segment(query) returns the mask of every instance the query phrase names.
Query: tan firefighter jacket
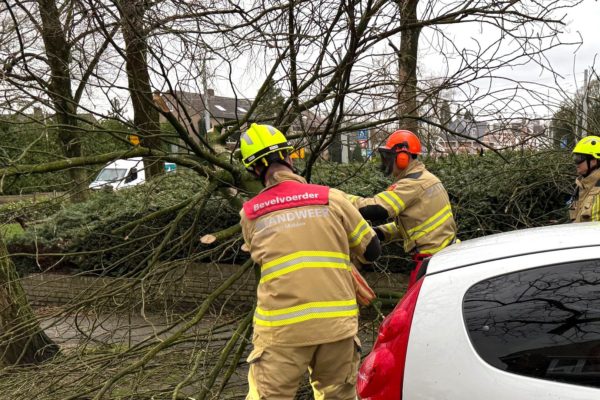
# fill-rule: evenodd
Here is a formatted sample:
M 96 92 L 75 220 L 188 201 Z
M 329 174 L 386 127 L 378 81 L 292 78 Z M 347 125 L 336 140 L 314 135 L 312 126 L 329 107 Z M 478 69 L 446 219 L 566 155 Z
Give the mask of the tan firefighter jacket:
M 362 257 L 369 242 L 377 235 L 343 194 L 323 186 L 306 184 L 305 179 L 290 172 L 276 172 L 270 185 L 258 195 L 244 204 L 244 208 L 240 213 L 243 236 L 252 258 L 261 268 L 261 276 L 257 291 L 257 306 L 254 318 L 254 343 L 265 345 L 302 346 L 333 342 L 357 335 L 358 309 L 351 269 L 350 258 L 351 253 L 365 263 Z
M 386 190 L 370 198 L 363 198 L 356 196 L 348 196 L 352 203 L 360 210 L 367 206 L 377 205 L 384 208 L 392 222 L 378 227 L 384 232 L 385 242 L 397 239 L 403 239 L 405 251 L 409 253 L 434 254 L 452 243 L 456 240 L 457 228 L 454 220 L 448 195 L 440 180 L 426 169 L 422 162 L 414 160 L 398 180 Z
M 586 177 L 578 177 L 576 181 L 576 190 L 569 211 L 569 217 L 572 222 L 579 222 L 600 221 L 600 170 L 599 168 Z

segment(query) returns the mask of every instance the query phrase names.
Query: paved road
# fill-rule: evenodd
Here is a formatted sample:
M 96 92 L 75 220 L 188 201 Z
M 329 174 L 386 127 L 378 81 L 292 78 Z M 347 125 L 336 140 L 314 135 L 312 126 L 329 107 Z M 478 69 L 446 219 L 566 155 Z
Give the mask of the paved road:
M 180 315 L 172 315 L 168 317 L 161 314 L 147 314 L 133 313 L 126 315 L 104 314 L 98 315 L 90 312 L 73 315 L 66 315 L 56 316 L 61 309 L 52 307 L 37 310 L 41 318 L 41 325 L 49 337 L 64 348 L 71 348 L 76 347 L 86 342 L 92 341 L 98 344 L 131 346 L 148 339 L 160 340 L 168 337 L 185 323 Z M 208 316 L 189 333 L 195 330 L 205 330 L 217 323 L 216 318 Z M 227 319 L 231 320 L 232 316 L 224 316 L 217 322 L 222 324 Z M 224 333 L 220 337 L 228 337 L 227 329 L 221 329 Z M 167 327 L 172 327 L 169 331 L 163 332 Z M 219 334 L 214 338 L 219 339 Z M 45 317 L 52 314 L 52 317 Z
M 133 313 L 126 315 L 83 313 L 75 315 L 59 315 L 61 308 L 49 307 L 36 310 L 41 319 L 41 324 L 48 336 L 63 347 L 71 348 L 91 340 L 99 344 L 128 345 L 134 345 L 148 339 L 163 339 L 169 336 L 186 322 L 181 315 L 147 314 Z M 193 330 L 203 331 L 215 325 L 222 325 L 227 322 L 235 319 L 235 315 L 222 314 L 219 318 L 212 316 L 207 316 Z M 359 334 L 366 354 L 372 346 L 373 340 L 376 333 L 371 322 L 364 321 Z M 235 323 L 218 329 L 213 339 L 218 341 L 228 338 L 235 327 Z M 168 327 L 172 328 L 167 332 L 161 332 Z M 48 320 L 47 315 L 53 315 Z
M 180 316 L 176 315 L 169 316 L 154 314 L 143 316 L 138 313 L 133 313 L 129 315 L 97 315 L 92 313 L 57 317 L 60 313 L 60 308 L 49 307 L 36 309 L 37 314 L 41 317 L 41 324 L 48 336 L 65 350 L 75 349 L 83 345 L 101 348 L 105 346 L 128 347 L 149 339 L 155 343 L 165 338 L 184 323 Z M 219 351 L 230 337 L 235 325 L 228 325 L 218 329 L 208 342 L 203 345 L 193 341 L 178 345 L 174 354 L 180 357 L 188 358 L 185 346 L 198 350 L 198 346 L 207 351 L 214 350 L 214 356 L 208 358 L 208 362 L 205 366 L 207 372 L 217 359 Z M 241 363 L 227 386 L 225 397 L 233 399 L 244 398 L 247 390 L 246 378 L 247 374 L 247 367 L 246 363 Z M 359 335 L 363 344 L 363 354 L 368 354 L 373 342 L 373 336 L 377 334 L 371 322 L 364 322 Z M 233 315 L 221 314 L 218 318 L 211 316 L 203 320 L 194 330 L 204 330 L 234 319 Z M 192 382 L 181 393 L 189 396 L 199 392 L 203 378 L 199 376 L 199 380 Z M 305 384 L 300 390 L 297 399 L 312 399 L 310 388 L 305 380 Z M 170 374 L 170 378 L 179 382 L 188 372 L 187 370 Z M 159 333 L 170 325 L 174 328 L 171 332 Z M 155 380 L 157 387 L 162 386 L 167 381 Z M 247 346 L 246 353 L 251 350 L 251 346 Z M 193 330 L 188 333 L 193 335 Z M 54 317 L 46 318 L 50 315 Z

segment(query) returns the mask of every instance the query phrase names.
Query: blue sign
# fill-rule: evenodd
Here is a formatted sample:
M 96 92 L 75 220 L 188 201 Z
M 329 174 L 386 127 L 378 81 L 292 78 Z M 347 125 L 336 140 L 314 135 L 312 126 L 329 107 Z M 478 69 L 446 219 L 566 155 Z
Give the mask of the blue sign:
M 366 129 L 362 129 L 357 132 L 357 140 L 368 140 L 368 130 Z
M 176 165 L 175 163 L 165 162 L 164 164 L 164 168 L 165 172 L 171 172 L 176 171 Z
M 563 139 L 561 139 L 560 143 L 560 147 L 564 149 L 565 148 L 567 148 L 567 144 L 568 142 L 567 137 L 563 137 Z

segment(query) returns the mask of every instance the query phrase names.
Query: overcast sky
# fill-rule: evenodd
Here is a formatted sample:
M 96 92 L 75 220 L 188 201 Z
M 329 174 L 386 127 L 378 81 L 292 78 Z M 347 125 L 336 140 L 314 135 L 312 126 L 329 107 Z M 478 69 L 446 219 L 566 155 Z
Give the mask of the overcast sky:
M 565 34 L 574 41 L 578 40 L 580 34 L 583 42 L 580 46 L 571 46 L 568 48 L 558 49 L 550 52 L 549 57 L 558 72 L 562 74 L 565 78 L 560 82 L 572 91 L 576 85 L 582 85 L 584 72 L 586 68 L 595 68 L 600 73 L 600 61 L 598 57 L 600 53 L 600 3 L 596 0 L 584 0 L 582 4 L 568 11 L 567 16 L 568 25 L 565 29 Z
M 577 45 L 561 46 L 546 53 L 546 57 L 556 73 L 561 75 L 556 81 L 552 74 L 533 63 L 517 67 L 507 68 L 497 74 L 501 78 L 495 78 L 490 84 L 493 90 L 516 86 L 514 82 L 502 78 L 531 83 L 544 96 L 532 102 L 547 103 L 547 106 L 536 106 L 531 112 L 538 116 L 548 116 L 565 97 L 570 96 L 583 85 L 584 69 L 595 67 L 600 74 L 600 62 L 598 58 L 600 51 L 600 3 L 596 0 L 585 0 L 576 7 L 564 10 L 566 24 L 561 35 L 561 42 L 583 42 Z M 265 71 L 271 67 L 269 61 L 256 65 L 239 60 L 233 64 L 232 78 L 237 89 L 237 96 L 254 98 L 266 74 Z M 420 73 L 422 78 L 432 78 L 444 76 L 452 67 L 446 56 L 440 56 L 440 49 L 428 48 L 425 29 L 420 44 Z M 457 24 L 444 27 L 444 33 L 467 50 L 475 48 L 488 37 L 496 37 L 488 32 L 482 31 L 479 24 Z M 228 82 L 229 70 L 223 66 L 217 68 L 212 61 L 208 66 L 216 77 L 211 78 L 210 87 L 214 88 L 217 95 L 233 96 L 234 92 Z M 479 103 L 480 109 L 487 110 L 494 107 Z M 494 104 L 493 96 L 485 96 Z M 485 86 L 486 82 L 477 82 L 481 86 Z M 200 83 L 196 90 L 201 91 Z M 487 87 L 481 92 L 486 93 Z M 388 47 L 383 42 L 382 47 Z M 549 101 L 544 100 L 546 95 Z M 459 98 L 456 102 L 461 103 Z
M 517 67 L 505 68 L 496 75 L 523 82 L 531 82 L 539 92 L 547 92 L 549 107 L 554 107 L 560 99 L 573 94 L 583 83 L 584 70 L 595 66 L 600 73 L 600 62 L 597 58 L 600 51 L 600 3 L 595 0 L 585 0 L 575 8 L 563 10 L 559 17 L 566 13 L 567 26 L 562 27 L 561 42 L 583 42 L 577 45 L 562 46 L 549 51 L 545 54 L 556 73 L 560 75 L 555 82 L 555 76 L 534 63 Z M 420 44 L 421 72 L 422 77 L 433 77 L 446 75 L 452 68 L 452 60 L 448 64 L 446 57 L 441 56 L 438 49 L 429 49 L 424 30 Z M 489 31 L 482 31 L 478 24 L 457 24 L 445 27 L 445 33 L 466 48 L 476 48 L 478 43 L 482 43 L 487 36 L 494 37 Z M 253 98 L 262 79 L 250 79 L 234 71 L 234 79 L 241 95 Z M 515 86 L 512 82 L 499 78 L 491 82 L 493 89 Z M 219 94 L 231 96 L 233 92 L 227 84 L 214 84 Z M 535 114 L 547 114 L 552 111 L 536 108 Z M 257 69 L 245 73 L 257 74 Z
M 558 79 L 558 83 L 565 92 L 572 93 L 583 85 L 584 75 L 584 70 L 595 68 L 600 73 L 600 62 L 598 58 L 600 51 L 600 3 L 596 0 L 584 0 L 580 5 L 565 11 L 567 24 L 564 28 L 564 32 L 561 36 L 563 42 L 582 42 L 581 44 L 564 46 L 548 51 L 546 54 L 555 71 L 563 77 Z M 554 79 L 552 75 L 544 71 L 540 67 L 533 65 L 527 65 L 513 70 L 514 78 L 530 81 L 535 81 L 550 85 L 554 84 Z
M 501 112 L 505 115 L 548 117 L 563 102 L 583 86 L 585 68 L 600 71 L 598 56 L 600 49 L 600 36 L 598 26 L 600 19 L 600 4 L 595 0 L 584 0 L 579 6 L 561 10 L 552 17 L 559 19 L 564 16 L 565 26 L 561 26 L 560 43 L 573 43 L 559 46 L 545 52 L 544 67 L 534 62 L 530 62 L 523 65 L 511 65 L 494 71 L 494 78 L 473 81 L 471 86 L 465 85 L 449 95 L 458 107 L 465 99 L 478 97 L 477 101 L 469 106 L 475 113 L 486 114 L 491 118 Z M 435 45 L 438 41 L 429 39 L 434 45 L 429 45 L 427 37 L 432 37 L 432 31 L 424 30 L 420 44 L 420 72 L 422 80 L 450 75 L 458 68 L 461 58 L 454 53 L 440 54 L 440 50 Z M 464 23 L 444 27 L 444 34 L 453 41 L 458 48 L 474 51 L 480 47 L 484 48 L 498 40 L 499 30 L 489 26 L 476 23 Z M 509 40 L 504 40 L 498 51 L 494 53 L 495 59 L 502 60 L 502 54 L 510 54 L 512 48 L 518 48 Z M 497 98 L 511 98 L 517 89 L 517 96 L 507 104 Z M 503 90 L 496 96 L 486 94 Z M 484 54 L 482 59 L 492 55 Z

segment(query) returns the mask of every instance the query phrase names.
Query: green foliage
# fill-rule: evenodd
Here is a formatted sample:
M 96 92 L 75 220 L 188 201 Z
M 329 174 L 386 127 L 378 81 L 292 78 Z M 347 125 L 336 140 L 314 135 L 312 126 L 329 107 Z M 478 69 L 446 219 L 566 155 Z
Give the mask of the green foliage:
M 564 147 L 570 149 L 574 147 L 576 140 L 576 131 L 577 127 L 575 110 L 573 104 L 563 103 L 557 112 L 553 115 L 552 122 L 552 126 L 555 143 L 556 148 Z
M 33 216 L 26 232 L 7 241 L 11 252 L 39 254 L 37 258 L 20 256 L 14 258 L 21 271 L 44 268 L 58 264 L 72 270 L 114 275 L 127 273 L 143 265 L 166 234 L 166 228 L 177 215 L 177 211 L 172 211 L 120 234 L 114 234 L 114 230 L 149 214 L 173 206 L 205 190 L 206 180 L 182 168 L 177 172 L 136 187 L 115 192 L 105 191 L 95 192 L 88 202 L 77 204 L 66 204 L 54 209 L 54 215 L 47 219 L 47 213 L 41 213 L 36 224 Z M 459 228 L 459 237 L 463 240 L 509 230 L 566 222 L 566 201 L 572 192 L 574 179 L 573 169 L 568 152 L 506 152 L 499 156 L 493 153 L 486 153 L 482 156 L 458 156 L 424 160 L 429 169 L 441 179 L 449 193 Z M 165 260 L 191 256 L 198 260 L 207 261 L 204 251 L 208 249 L 197 242 L 202 234 L 217 232 L 239 222 L 239 213 L 218 196 L 214 196 L 199 214 L 197 205 L 177 223 L 174 239 L 166 247 L 160 259 Z M 345 192 L 365 197 L 374 195 L 391 184 L 393 180 L 379 172 L 377 162 L 347 164 L 319 163 L 313 171 L 313 182 L 337 188 Z M 385 258 L 378 266 L 391 271 L 407 271 L 408 259 L 399 242 L 384 247 Z M 239 246 L 226 246 L 215 254 L 220 262 L 242 262 L 248 254 L 238 252 Z M 68 253 L 65 257 L 45 257 L 43 253 Z
M 177 209 L 120 234 L 112 233 L 116 229 L 150 214 L 178 204 L 205 190 L 206 180 L 180 167 L 177 173 L 170 173 L 142 185 L 114 192 L 105 190 L 95 191 L 88 202 L 65 205 L 51 218 L 29 227 L 24 234 L 7 242 L 10 253 L 65 253 L 65 256 L 35 258 L 28 256 L 13 257 L 21 273 L 37 270 L 37 264 L 46 269 L 56 263 L 73 271 L 83 271 L 106 275 L 121 275 L 131 271 L 144 264 L 165 235 L 167 226 L 177 215 Z M 209 201 L 203 213 L 197 216 L 194 209 L 183 218 L 177 226 L 173 241 L 166 248 L 162 259 L 186 256 L 199 249 L 197 244 L 193 249 L 179 247 L 182 236 L 192 235 L 195 244 L 199 235 L 212 232 L 211 229 L 222 229 L 238 222 L 239 216 L 236 211 L 224 206 L 219 198 Z
M 40 197 L 36 199 L 35 203 L 32 198 L 0 205 L 0 221 L 7 223 L 14 223 L 18 221 L 22 224 L 26 225 L 39 222 L 51 216 L 60 210 L 61 206 L 61 199 L 47 198 Z
M 316 165 L 313 169 L 312 176 L 313 183 L 321 184 L 337 188 L 347 193 L 365 197 L 371 196 L 385 188 L 391 184 L 390 179 L 386 177 L 379 171 L 378 163 L 374 162 L 358 163 L 349 164 L 329 163 L 324 162 Z
M 57 132 L 51 120 L 43 121 L 32 116 L 6 116 L 0 119 L 0 165 L 29 164 L 38 164 L 63 159 L 63 154 Z M 80 121 L 82 152 L 83 156 L 100 154 L 112 151 L 127 149 L 126 137 L 129 132 L 128 127 L 116 121 L 106 120 L 98 123 Z M 12 177 L 3 181 L 0 189 L 0 193 L 7 194 L 17 194 L 39 192 L 61 191 L 69 189 L 70 181 L 67 171 L 38 175 L 31 175 Z M 100 166 L 93 166 L 86 168 L 91 181 L 98 170 Z
M 267 83 L 267 87 L 266 91 L 260 100 L 255 110 L 255 120 L 268 120 L 276 117 L 283 107 L 285 100 L 281 90 L 273 79 L 270 79 Z
M 13 224 L 8 224 L 0 225 L 0 237 L 7 239 L 11 239 L 20 236 L 24 231 L 20 224 L 16 223 L 11 223 Z
M 583 104 L 582 94 L 577 94 L 574 98 L 565 100 L 554 114 L 552 120 L 552 127 L 554 137 L 557 147 L 563 146 L 571 150 L 583 130 L 582 121 L 582 102 Z M 600 135 L 600 80 L 592 80 L 589 84 L 588 88 L 587 105 L 588 103 L 586 131 L 582 135 Z
M 488 152 L 481 156 L 458 156 L 441 159 L 428 163 L 429 169 L 441 179 L 449 193 L 458 225 L 460 239 L 467 239 L 500 232 L 557 223 L 566 222 L 567 212 L 566 203 L 574 188 L 574 169 L 568 152 L 502 152 L 503 159 L 496 154 Z
M 460 237 L 466 239 L 504 231 L 544 225 L 566 221 L 566 202 L 573 190 L 575 176 L 569 152 L 556 152 L 503 152 L 501 157 L 495 153 L 487 152 L 483 156 L 459 155 L 444 158 L 424 160 L 429 170 L 441 179 L 449 194 L 459 226 Z M 371 162 L 361 164 L 320 164 L 313 170 L 314 182 L 336 187 L 346 192 L 361 196 L 371 196 L 384 189 L 392 183 L 392 178 L 385 177 L 378 171 L 378 164 Z
M 361 150 L 360 146 L 355 146 L 352 152 L 351 156 L 351 160 L 352 162 L 361 163 L 364 161 L 364 157 L 362 155 L 362 148 Z
M 573 191 L 575 175 L 569 153 L 565 152 L 504 152 L 501 157 L 489 151 L 482 156 L 461 155 L 444 158 L 424 160 L 427 168 L 441 179 L 449 194 L 458 226 L 459 238 L 463 240 L 506 231 L 566 222 L 567 212 L 566 203 Z M 314 182 L 336 187 L 346 192 L 361 196 L 372 196 L 392 184 L 392 179 L 384 177 L 374 162 L 361 164 L 320 164 L 314 171 Z M 379 265 L 388 270 L 407 271 L 409 259 L 398 243 L 384 246 L 384 256 Z

